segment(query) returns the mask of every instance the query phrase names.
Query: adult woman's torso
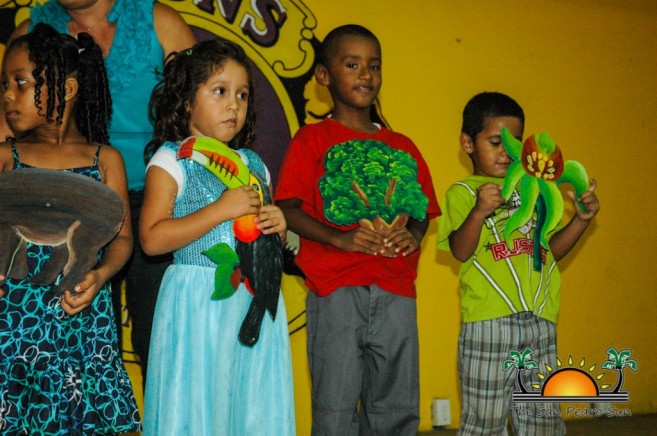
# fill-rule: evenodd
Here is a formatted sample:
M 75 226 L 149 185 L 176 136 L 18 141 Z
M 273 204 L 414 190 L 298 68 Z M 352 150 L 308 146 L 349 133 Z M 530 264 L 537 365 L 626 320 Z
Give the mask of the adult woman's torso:
M 144 147 L 152 137 L 153 127 L 148 116 L 148 104 L 152 90 L 158 81 L 164 62 L 164 53 L 155 31 L 153 20 L 153 3 L 145 1 L 115 0 L 111 10 L 107 16 L 110 26 L 102 31 L 91 29 L 90 34 L 97 33 L 98 42 L 106 55 L 105 63 L 109 80 L 113 107 L 112 117 L 109 131 L 111 144 L 120 151 L 124 159 L 127 173 L 129 190 L 143 190 L 145 174 Z M 31 12 L 31 26 L 39 22 L 48 23 L 61 33 L 72 33 L 76 30 L 67 11 L 54 0 L 41 5 L 36 5 Z

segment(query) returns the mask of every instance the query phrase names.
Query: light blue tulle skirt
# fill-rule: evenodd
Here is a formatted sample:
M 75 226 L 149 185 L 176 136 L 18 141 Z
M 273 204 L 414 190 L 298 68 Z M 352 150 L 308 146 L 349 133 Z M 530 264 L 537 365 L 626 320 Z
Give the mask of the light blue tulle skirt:
M 238 343 L 238 332 L 252 298 L 243 284 L 228 300 L 211 301 L 215 272 L 213 268 L 185 265 L 172 265 L 165 273 L 157 302 L 150 348 L 143 423 L 145 436 L 182 435 L 233 435 L 238 436 L 261 435 L 295 435 L 295 424 L 290 349 L 286 314 L 282 294 L 279 299 L 276 321 L 265 313 L 259 340 L 252 349 Z

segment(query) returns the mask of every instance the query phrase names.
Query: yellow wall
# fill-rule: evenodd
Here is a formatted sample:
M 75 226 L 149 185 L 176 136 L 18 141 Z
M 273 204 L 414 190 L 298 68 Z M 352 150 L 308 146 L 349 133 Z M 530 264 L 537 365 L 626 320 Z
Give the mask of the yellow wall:
M 627 369 L 624 387 L 631 391 L 629 407 L 633 414 L 657 412 L 657 331 L 653 313 L 656 308 L 654 293 L 657 288 L 657 233 L 651 224 L 657 208 L 650 171 L 657 132 L 657 39 L 653 28 L 657 18 L 657 3 L 652 0 L 545 0 L 530 3 L 519 0 L 357 0 L 303 0 L 318 22 L 315 35 L 321 40 L 332 27 L 351 22 L 366 25 L 379 36 L 383 48 L 385 81 L 380 95 L 384 115 L 393 128 L 415 139 L 429 165 L 440 198 L 450 184 L 469 173 L 469 162 L 459 150 L 460 113 L 465 102 L 479 91 L 496 90 L 510 94 L 520 102 L 527 114 L 526 134 L 547 130 L 562 147 L 566 159 L 578 159 L 598 181 L 602 211 L 580 245 L 563 263 L 562 311 L 558 330 L 558 352 L 565 366 L 569 355 L 577 362 L 597 363 L 595 374 L 602 373 L 600 366 L 607 348 L 630 349 L 640 368 L 636 374 Z M 458 266 L 449 254 L 434 250 L 436 226 L 433 222 L 424 243 L 418 280 L 418 320 L 420 328 L 421 400 L 421 430 L 431 428 L 430 403 L 434 396 L 451 399 L 453 428 L 458 425 L 459 403 L 456 364 L 456 344 L 459 327 Z M 310 434 L 310 396 L 304 329 L 291 336 L 299 436 Z M 304 309 L 305 287 L 295 278 L 285 277 L 283 287 L 290 318 Z M 608 371 L 602 381 L 613 384 L 616 376 Z M 303 323 L 303 318 L 290 325 L 293 329 Z
M 459 150 L 460 114 L 466 100 L 479 91 L 492 90 L 506 92 L 518 100 L 527 114 L 526 134 L 547 130 L 563 149 L 566 159 L 580 160 L 597 181 L 602 210 L 580 246 L 563 261 L 562 311 L 558 328 L 558 353 L 566 367 L 569 355 L 578 363 L 584 357 L 598 375 L 608 347 L 630 349 L 640 368 L 636 374 L 626 368 L 625 386 L 630 392 L 630 405 L 616 405 L 636 413 L 657 412 L 656 387 L 657 369 L 657 332 L 654 316 L 657 281 L 657 235 L 652 224 L 657 207 L 650 174 L 657 133 L 657 40 L 653 27 L 657 19 L 657 3 L 650 0 L 553 0 L 528 3 L 520 0 L 477 1 L 473 0 L 413 0 L 405 2 L 389 0 L 304 0 L 319 22 L 314 34 L 321 40 L 332 27 L 351 22 L 365 25 L 376 33 L 382 42 L 384 81 L 381 97 L 384 115 L 393 128 L 415 139 L 430 167 L 439 199 L 451 183 L 469 173 L 469 164 Z M 418 280 L 421 372 L 421 430 L 431 429 L 430 403 L 433 396 L 451 399 L 453 427 L 458 423 L 459 407 L 456 364 L 456 346 L 459 324 L 457 265 L 450 255 L 434 250 L 436 226 L 434 222 L 424 243 Z M 309 385 L 305 351 L 305 329 L 292 336 L 298 428 L 299 436 L 310 434 Z M 290 316 L 302 308 L 303 286 L 287 277 L 284 283 Z M 616 376 L 607 370 L 603 382 L 614 383 Z

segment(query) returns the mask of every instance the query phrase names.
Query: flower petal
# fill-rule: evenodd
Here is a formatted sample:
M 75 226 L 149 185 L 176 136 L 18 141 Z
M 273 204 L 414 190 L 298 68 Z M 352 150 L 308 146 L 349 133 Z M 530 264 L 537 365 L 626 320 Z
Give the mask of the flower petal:
M 563 198 L 556 184 L 539 179 L 538 184 L 540 192 L 544 199 L 546 206 L 546 216 L 545 221 L 541 230 L 540 238 L 541 244 L 545 249 L 549 250 L 548 239 L 560 223 L 564 211 Z
M 502 197 L 506 200 L 508 200 L 512 194 L 516 186 L 520 180 L 522 176 L 526 174 L 526 173 L 521 162 L 515 161 L 510 164 L 507 170 L 503 187 L 501 193 Z
M 504 235 L 508 246 L 511 247 L 511 233 L 518 228 L 526 224 L 532 218 L 536 201 L 539 191 L 537 179 L 526 174 L 521 180 L 520 186 L 521 204 L 519 208 L 512 215 L 506 225 L 504 231 Z
M 564 163 L 564 171 L 560 178 L 555 182 L 559 184 L 564 183 L 570 183 L 575 189 L 576 194 L 578 197 L 584 193 L 589 187 L 589 178 L 586 169 L 577 161 L 569 160 Z
M 557 184 L 568 183 L 574 187 L 576 196 L 578 198 L 589 189 L 589 178 L 586 169 L 577 161 L 569 160 L 565 162 L 563 174 L 556 181 Z M 579 202 L 580 207 L 585 211 L 587 210 L 583 203 Z
M 501 131 L 501 136 L 504 147 L 507 153 L 514 161 L 518 161 L 521 155 L 523 144 L 512 135 L 508 128 L 503 127 Z

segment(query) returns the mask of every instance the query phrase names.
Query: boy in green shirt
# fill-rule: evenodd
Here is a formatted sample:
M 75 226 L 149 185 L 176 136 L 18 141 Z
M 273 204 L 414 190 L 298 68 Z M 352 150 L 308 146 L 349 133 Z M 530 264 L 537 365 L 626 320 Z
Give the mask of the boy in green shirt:
M 503 234 L 505 225 L 521 203 L 517 191 L 506 202 L 500 194 L 508 166 L 512 161 L 502 146 L 501 129 L 506 126 L 517 139 L 522 140 L 524 128 L 524 111 L 514 100 L 501 93 L 486 92 L 474 96 L 465 106 L 460 141 L 462 149 L 469 155 L 473 165 L 473 174 L 449 187 L 443 205 L 444 214 L 439 222 L 437 247 L 450 251 L 461 264 L 459 275 L 461 288 L 462 328 L 459 336 L 458 361 L 462 406 L 460 434 L 506 434 L 507 416 L 511 412 L 514 430 L 522 434 L 558 435 L 566 433 L 564 425 L 556 405 L 547 403 L 511 403 L 515 382 L 515 374 L 502 368 L 510 350 L 523 350 L 529 346 L 534 352 L 531 358 L 543 368 L 545 363 L 554 365 L 556 361 L 556 324 L 558 316 L 561 278 L 556 263 L 571 250 L 599 210 L 598 200 L 594 192 L 597 183 L 591 179 L 590 189 L 578 199 L 587 207 L 585 211 L 574 200 L 576 212 L 569 223 L 555 233 L 550 240 L 550 249 L 544 252 L 542 270 L 537 272 L 533 267 L 533 238 L 535 217 L 529 223 L 513 232 L 511 248 L 505 242 Z

